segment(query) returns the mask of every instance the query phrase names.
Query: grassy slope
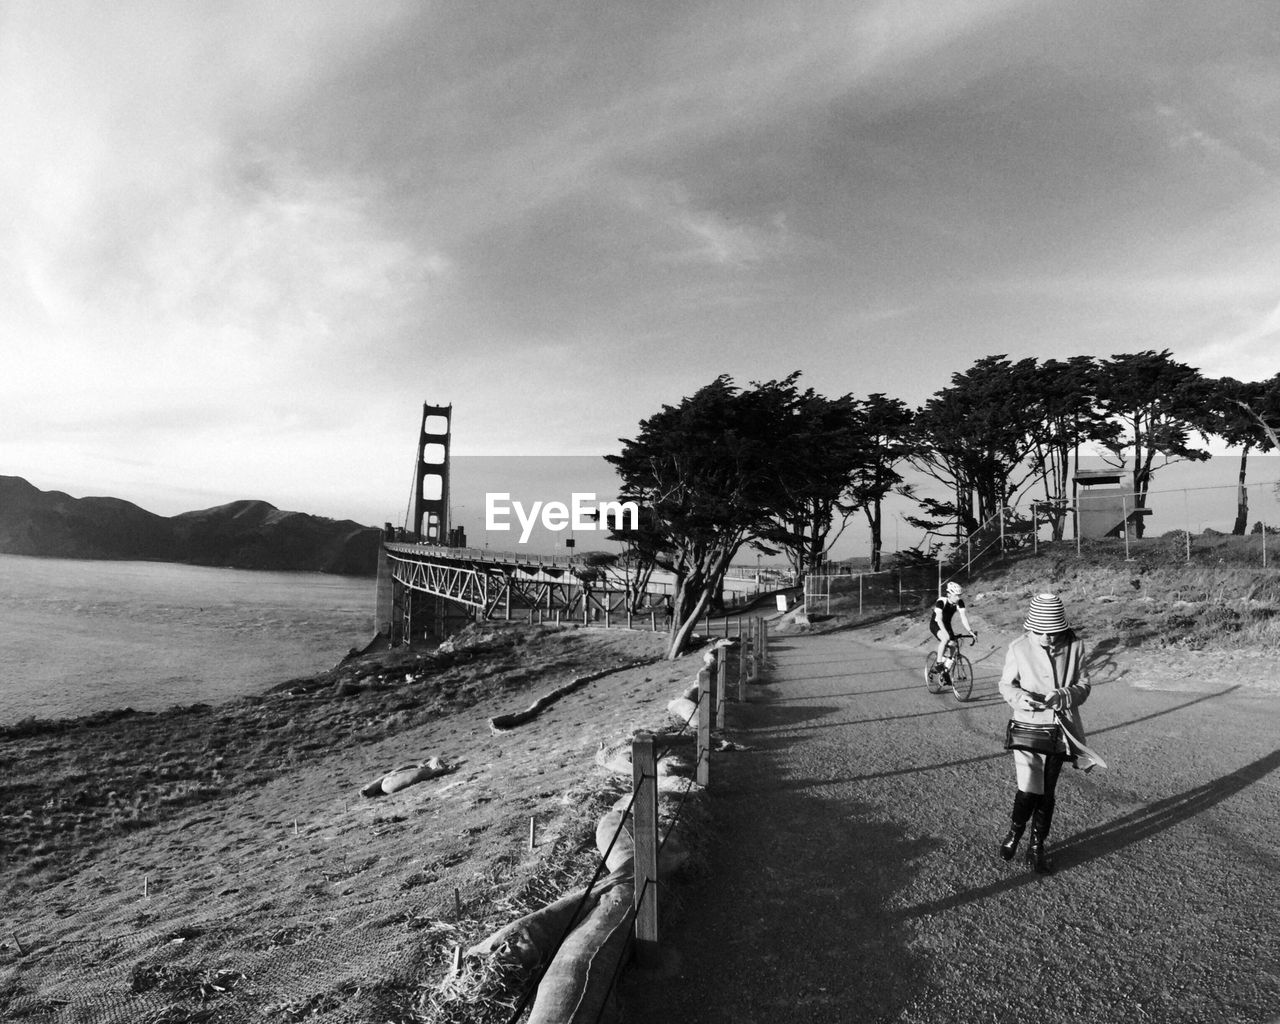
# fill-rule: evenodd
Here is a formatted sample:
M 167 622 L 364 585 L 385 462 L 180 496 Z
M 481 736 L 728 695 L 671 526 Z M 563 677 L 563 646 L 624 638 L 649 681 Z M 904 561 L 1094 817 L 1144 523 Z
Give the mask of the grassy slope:
M 1066 604 L 1071 625 L 1094 643 L 1127 650 L 1198 651 L 1276 651 L 1280 646 L 1280 544 L 1268 556 L 1268 565 L 1263 568 L 1260 537 L 1194 536 L 1188 560 L 1185 535 L 1179 533 L 1132 543 L 1128 561 L 1117 542 L 1085 544 L 1078 555 L 1074 542 L 1042 546 L 1038 552 L 1023 550 L 955 577 L 967 587 L 966 600 L 974 626 L 1012 635 L 1019 630 L 1032 594 L 1056 592 Z M 852 623 L 851 602 L 832 605 L 832 617 L 819 628 L 836 628 Z

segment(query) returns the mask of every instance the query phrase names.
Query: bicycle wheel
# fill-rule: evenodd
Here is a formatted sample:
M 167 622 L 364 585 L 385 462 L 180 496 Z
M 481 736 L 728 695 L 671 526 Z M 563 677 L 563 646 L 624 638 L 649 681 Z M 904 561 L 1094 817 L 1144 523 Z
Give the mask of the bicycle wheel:
M 937 651 L 931 651 L 927 656 L 926 660 L 925 681 L 929 692 L 935 694 L 941 692 L 942 687 L 937 664 Z
M 952 686 L 952 693 L 956 700 L 962 702 L 968 699 L 972 691 L 973 679 L 971 664 L 965 656 L 957 654 L 950 671 Z

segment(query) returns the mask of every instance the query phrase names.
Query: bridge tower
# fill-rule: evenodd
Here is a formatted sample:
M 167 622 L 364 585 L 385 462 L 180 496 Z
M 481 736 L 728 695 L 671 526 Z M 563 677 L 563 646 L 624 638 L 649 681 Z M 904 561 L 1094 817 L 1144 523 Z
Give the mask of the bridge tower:
M 412 531 L 421 543 L 448 544 L 449 472 L 449 456 L 451 425 L 451 406 L 434 406 L 424 403 L 416 468 Z

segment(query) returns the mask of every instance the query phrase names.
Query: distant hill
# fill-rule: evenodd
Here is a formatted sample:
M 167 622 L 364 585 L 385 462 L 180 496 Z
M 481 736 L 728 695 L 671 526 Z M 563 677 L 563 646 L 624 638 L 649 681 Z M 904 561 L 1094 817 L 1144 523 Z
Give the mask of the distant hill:
M 121 499 L 106 497 L 75 498 L 58 491 L 41 491 L 20 477 L 0 476 L 0 553 L 91 559 L 159 560 L 191 564 L 265 570 L 304 570 L 350 575 L 375 575 L 380 531 L 348 520 L 338 521 L 297 512 L 282 511 L 263 501 L 241 501 L 166 518 Z

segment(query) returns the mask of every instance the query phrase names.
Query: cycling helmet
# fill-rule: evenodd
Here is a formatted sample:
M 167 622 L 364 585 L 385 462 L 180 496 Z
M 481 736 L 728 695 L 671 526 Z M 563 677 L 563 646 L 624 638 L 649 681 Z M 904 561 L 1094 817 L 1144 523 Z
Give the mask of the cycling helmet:
M 962 587 L 957 583 L 953 581 L 946 583 L 945 592 L 947 596 L 959 597 L 963 592 Z

